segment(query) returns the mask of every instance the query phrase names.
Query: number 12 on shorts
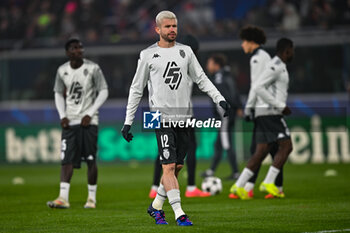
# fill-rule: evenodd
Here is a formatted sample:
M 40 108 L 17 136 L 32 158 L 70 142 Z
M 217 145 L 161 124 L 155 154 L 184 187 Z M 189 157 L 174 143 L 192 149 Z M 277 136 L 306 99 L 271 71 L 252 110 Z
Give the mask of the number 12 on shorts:
M 161 134 L 161 142 L 162 148 L 164 148 L 169 147 L 168 140 L 168 135 L 167 134 L 163 134 L 162 136 Z

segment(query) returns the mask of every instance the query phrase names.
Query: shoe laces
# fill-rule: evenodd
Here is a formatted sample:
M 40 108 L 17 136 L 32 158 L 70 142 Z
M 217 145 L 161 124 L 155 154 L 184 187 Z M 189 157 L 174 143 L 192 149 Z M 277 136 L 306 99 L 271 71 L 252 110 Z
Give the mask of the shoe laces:
M 182 222 L 190 222 L 187 216 L 188 215 L 184 215 L 182 216 L 178 219 Z
M 156 222 L 159 223 L 166 223 L 165 219 L 165 215 L 164 211 L 155 211 L 154 213 Z

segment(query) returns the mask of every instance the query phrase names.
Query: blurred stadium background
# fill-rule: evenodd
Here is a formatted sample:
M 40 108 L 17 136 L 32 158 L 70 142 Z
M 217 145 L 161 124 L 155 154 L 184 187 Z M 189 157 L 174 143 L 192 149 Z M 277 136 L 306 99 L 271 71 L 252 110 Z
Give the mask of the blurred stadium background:
M 109 86 L 109 98 L 100 111 L 100 159 L 109 161 L 120 160 L 150 160 L 156 156 L 156 145 L 152 134 L 142 134 L 136 138 L 134 143 L 126 145 L 120 136 L 119 130 L 124 118 L 127 94 L 135 71 L 139 51 L 158 39 L 154 29 L 154 17 L 162 9 L 172 9 L 179 17 L 179 36 L 193 33 L 200 41 L 199 60 L 204 68 L 208 57 L 211 53 L 222 52 L 228 56 L 233 75 L 244 100 L 250 88 L 248 57 L 242 52 L 238 32 L 243 25 L 252 24 L 263 27 L 268 37 L 266 48 L 273 56 L 275 41 L 282 36 L 291 37 L 296 43 L 296 60 L 289 66 L 290 76 L 290 92 L 289 105 L 300 110 L 288 119 L 292 130 L 297 131 L 293 138 L 296 146 L 291 158 L 292 162 L 350 162 L 350 157 L 347 110 L 350 88 L 350 1 L 315 0 L 295 1 L 279 0 L 223 1 L 200 0 L 182 1 L 81 0 L 61 1 L 37 0 L 30 1 L 20 0 L 3 0 L 0 4 L 0 114 L 1 118 L 0 153 L 0 163 L 35 162 L 48 162 L 59 161 L 59 142 L 60 134 L 57 114 L 54 105 L 52 90 L 56 71 L 59 65 L 66 61 L 63 45 L 69 37 L 80 37 L 86 48 L 86 56 L 101 65 Z M 236 145 L 240 160 L 249 156 L 248 149 L 250 141 L 250 125 L 240 121 L 237 127 Z M 209 158 L 213 151 L 211 144 L 215 137 L 215 133 L 204 133 L 199 141 L 198 158 Z M 210 99 L 195 89 L 194 94 L 194 103 L 196 107 L 210 107 Z M 345 129 L 335 132 L 334 128 Z M 147 100 L 147 92 L 143 99 Z M 135 150 L 141 146 L 142 150 Z
M 288 67 L 290 74 L 290 93 L 288 103 L 295 113 L 287 118 L 292 134 L 294 148 L 288 164 L 325 164 L 305 166 L 319 166 L 321 173 L 329 166 L 339 164 L 344 172 L 350 161 L 349 117 L 350 75 L 350 0 L 167 0 L 63 0 L 59 1 L 45 0 L 0 0 L 0 162 L 3 173 L 0 185 L 7 185 L 7 179 L 15 175 L 11 170 L 20 171 L 39 163 L 60 164 L 60 131 L 58 114 L 54 106 L 53 87 L 57 67 L 66 61 L 64 43 L 69 37 L 79 37 L 84 43 L 86 57 L 98 63 L 105 74 L 109 87 L 109 98 L 100 110 L 99 147 L 99 159 L 101 163 L 126 161 L 132 167 L 137 167 L 140 163 L 148 165 L 149 179 L 143 182 L 151 184 L 151 162 L 156 156 L 157 149 L 154 134 L 141 132 L 141 120 L 140 111 L 134 128 L 135 136 L 133 142 L 128 145 L 121 136 L 120 130 L 124 120 L 128 91 L 135 71 L 140 50 L 155 42 L 157 38 L 154 28 L 154 18 L 159 11 L 166 9 L 174 11 L 179 18 L 179 35 L 192 34 L 200 40 L 199 60 L 204 68 L 210 54 L 219 52 L 227 55 L 232 72 L 244 102 L 250 88 L 249 69 L 249 57 L 243 53 L 238 36 L 239 28 L 248 24 L 260 26 L 266 31 L 268 40 L 265 48 L 273 56 L 275 43 L 280 36 L 293 38 L 296 48 L 295 61 Z M 239 119 L 235 131 L 235 142 L 239 160 L 243 163 L 250 155 L 251 125 Z M 197 157 L 203 161 L 196 173 L 204 169 L 212 155 L 215 132 L 198 131 L 198 142 Z M 194 94 L 194 107 L 210 108 L 210 99 L 195 89 Z M 42 183 L 56 188 L 58 182 L 58 169 L 55 169 L 57 179 Z M 141 106 L 147 106 L 147 92 Z M 228 165 L 223 165 L 222 169 L 229 173 Z M 7 195 L 4 190 L 0 192 L 3 199 Z M 349 194 L 349 186 L 343 189 Z M 21 164 L 13 167 L 7 164 Z M 149 188 L 145 188 L 146 196 Z

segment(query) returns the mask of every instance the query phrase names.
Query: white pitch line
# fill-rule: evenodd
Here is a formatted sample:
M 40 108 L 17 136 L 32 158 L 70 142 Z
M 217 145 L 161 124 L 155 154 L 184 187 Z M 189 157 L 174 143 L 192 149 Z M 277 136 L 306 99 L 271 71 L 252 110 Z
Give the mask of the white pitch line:
M 350 230 L 350 229 L 340 229 L 338 230 L 327 230 L 323 231 L 311 232 L 303 232 L 306 233 L 326 233 L 341 232 L 349 232 Z

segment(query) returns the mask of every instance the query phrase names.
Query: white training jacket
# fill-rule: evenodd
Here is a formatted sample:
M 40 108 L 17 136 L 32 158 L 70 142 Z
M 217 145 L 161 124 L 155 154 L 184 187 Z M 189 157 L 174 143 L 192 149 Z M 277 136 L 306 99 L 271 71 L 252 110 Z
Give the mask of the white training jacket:
M 249 92 L 247 101 L 245 107 L 245 112 L 244 110 L 245 115 L 250 116 L 251 112 L 252 109 L 259 108 L 265 108 L 269 106 L 263 101 L 259 98 L 254 90 L 254 87 L 257 83 L 259 77 L 263 72 L 265 70 L 268 63 L 271 59 L 270 55 L 263 49 L 259 46 L 253 53 L 250 60 L 250 67 L 251 87 Z
M 80 124 L 81 120 L 85 115 L 89 115 L 91 118 L 91 124 L 98 125 L 98 108 L 104 103 L 108 96 L 108 87 L 104 76 L 98 64 L 95 63 L 87 59 L 83 59 L 84 63 L 79 68 L 75 69 L 72 68 L 69 61 L 60 66 L 57 71 L 54 88 L 55 96 L 55 103 L 61 119 L 67 116 L 70 125 L 75 125 Z
M 287 70 L 286 65 L 277 55 L 267 64 L 265 71 L 259 76 L 257 83 L 253 89 L 256 93 L 258 97 L 262 99 L 268 106 L 267 108 L 255 108 L 255 116 L 276 115 L 282 115 L 282 112 L 286 105 L 288 95 L 289 79 L 289 75 Z
M 175 43 L 174 47 L 166 48 L 159 47 L 157 42 L 146 49 L 141 51 L 136 72 L 133 79 L 130 89 L 127 106 L 125 124 L 132 125 L 139 103 L 142 97 L 145 86 L 148 85 L 149 97 L 149 103 L 151 111 L 159 110 L 162 114 L 162 116 L 166 115 L 181 114 L 191 114 L 191 102 L 192 82 L 196 83 L 200 90 L 208 94 L 213 100 L 217 104 L 225 99 L 207 77 L 190 47 L 179 43 Z

